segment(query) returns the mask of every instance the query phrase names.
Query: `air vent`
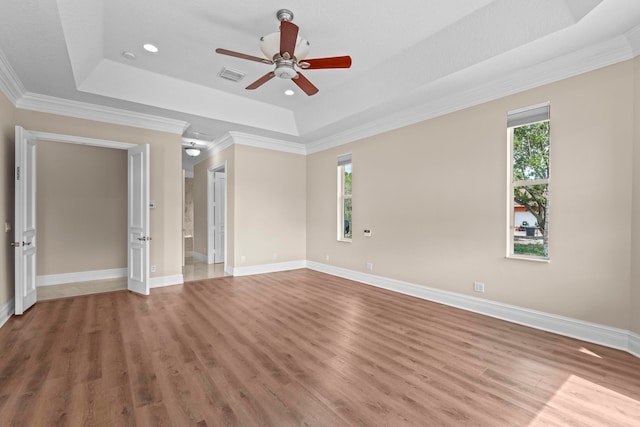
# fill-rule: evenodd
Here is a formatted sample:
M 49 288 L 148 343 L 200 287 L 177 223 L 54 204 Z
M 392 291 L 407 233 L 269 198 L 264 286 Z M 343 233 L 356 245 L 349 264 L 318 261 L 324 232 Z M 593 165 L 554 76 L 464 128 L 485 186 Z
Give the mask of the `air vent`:
M 239 71 L 223 67 L 219 73 L 218 76 L 222 78 L 236 82 L 240 81 L 246 74 Z

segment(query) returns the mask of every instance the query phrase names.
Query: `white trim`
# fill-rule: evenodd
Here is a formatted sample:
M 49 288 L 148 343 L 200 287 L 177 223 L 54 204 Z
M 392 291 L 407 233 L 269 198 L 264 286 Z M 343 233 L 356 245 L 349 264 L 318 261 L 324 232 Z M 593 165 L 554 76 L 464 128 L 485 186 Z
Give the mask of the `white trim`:
M 17 108 L 96 121 L 157 131 L 181 135 L 188 127 L 189 123 L 179 120 L 165 118 L 148 114 L 71 100 L 28 92 L 20 97 L 15 104 Z
M 177 275 L 168 276 L 152 277 L 149 280 L 149 288 L 157 288 L 175 285 L 180 285 L 184 283 L 184 279 L 182 273 Z
M 115 269 L 109 269 L 89 271 L 57 274 L 45 275 L 40 275 L 36 276 L 36 286 L 39 287 L 63 284 L 99 280 L 122 278 L 126 278 L 128 273 L 128 268 L 117 268 Z
M 0 89 L 13 105 L 15 106 L 17 101 L 21 98 L 26 91 L 22 83 L 7 59 L 3 51 L 0 48 Z
M 640 340 L 637 335 L 625 330 L 538 311 L 446 291 L 383 277 L 310 261 L 306 261 L 307 268 L 373 286 L 462 309 L 538 329 L 626 351 L 640 357 Z
M 275 139 L 262 136 L 245 133 L 234 131 L 230 131 L 229 133 L 232 138 L 234 143 L 240 145 L 244 145 L 254 147 L 302 155 L 306 155 L 307 151 L 304 144 L 282 140 Z
M 299 260 L 297 261 L 291 261 L 278 263 L 257 265 L 242 267 L 227 267 L 224 272 L 234 276 L 243 276 L 261 274 L 285 271 L 305 268 L 308 262 L 304 260 Z
M 10 300 L 1 307 L 0 308 L 0 327 L 2 327 L 9 319 L 14 313 L 14 298 L 11 298 Z
M 625 36 L 633 51 L 634 57 L 640 54 L 640 25 L 637 25 L 630 30 L 625 33 Z
M 233 138 L 229 133 L 225 133 L 222 137 L 218 138 L 213 141 L 212 146 L 207 152 L 208 155 L 203 158 L 209 157 L 209 155 L 213 155 L 217 154 L 230 147 L 234 144 Z
M 194 178 L 194 173 L 193 169 L 183 169 L 184 173 L 184 177 L 187 178 Z
M 636 334 L 632 332 L 629 332 L 629 338 L 628 351 L 632 354 L 639 358 L 640 358 L 640 335 Z
M 82 137 L 78 136 L 58 134 L 46 132 L 34 131 L 29 132 L 34 135 L 36 139 L 44 141 L 50 141 L 74 144 L 85 145 L 127 150 L 128 149 L 137 146 L 138 144 L 129 143 L 116 141 L 99 139 Z
M 207 263 L 208 259 L 207 255 L 194 251 L 192 253 L 192 257 L 196 260 L 200 261 L 201 262 Z

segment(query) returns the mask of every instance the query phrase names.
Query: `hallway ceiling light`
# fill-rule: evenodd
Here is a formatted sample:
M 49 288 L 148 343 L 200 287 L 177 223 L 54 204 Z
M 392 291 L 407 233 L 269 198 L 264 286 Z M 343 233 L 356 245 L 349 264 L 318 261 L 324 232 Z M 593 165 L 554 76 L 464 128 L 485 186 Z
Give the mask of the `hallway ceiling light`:
M 188 156 L 195 157 L 199 155 L 200 155 L 201 151 L 200 149 L 196 147 L 196 144 L 192 142 L 191 145 L 191 146 L 185 148 L 185 152 Z

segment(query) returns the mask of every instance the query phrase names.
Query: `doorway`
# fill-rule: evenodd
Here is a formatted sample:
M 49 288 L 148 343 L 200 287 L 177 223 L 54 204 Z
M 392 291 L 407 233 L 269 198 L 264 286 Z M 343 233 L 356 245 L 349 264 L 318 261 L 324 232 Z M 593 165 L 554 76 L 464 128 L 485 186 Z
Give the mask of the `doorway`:
M 227 239 L 226 235 L 227 211 L 227 198 L 226 161 L 207 169 L 206 182 L 202 179 L 202 184 L 206 184 L 206 211 L 202 214 L 206 215 L 204 227 L 199 229 L 203 231 L 196 231 L 198 239 L 206 240 L 206 254 L 202 254 L 194 250 L 190 258 L 186 252 L 183 274 L 185 281 L 200 280 L 225 276 Z M 196 209 L 195 215 L 201 211 Z
M 15 163 L 16 167 L 15 192 L 15 235 L 13 244 L 15 248 L 15 314 L 21 314 L 37 301 L 37 294 L 35 268 L 37 261 L 36 250 L 37 234 L 36 207 L 36 187 L 35 183 L 36 169 L 36 147 L 38 141 L 49 141 L 127 150 L 128 155 L 127 182 L 127 289 L 144 295 L 149 295 L 149 250 L 148 246 L 149 216 L 149 144 L 142 145 L 25 130 L 21 126 L 16 126 L 16 154 Z

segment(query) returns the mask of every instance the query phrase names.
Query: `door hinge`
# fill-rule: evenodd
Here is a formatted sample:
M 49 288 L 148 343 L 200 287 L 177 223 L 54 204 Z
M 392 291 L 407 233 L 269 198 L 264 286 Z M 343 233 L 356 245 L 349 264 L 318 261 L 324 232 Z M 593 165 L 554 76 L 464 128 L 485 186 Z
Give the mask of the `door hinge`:
M 20 180 L 20 166 L 17 166 L 16 169 L 16 180 Z

